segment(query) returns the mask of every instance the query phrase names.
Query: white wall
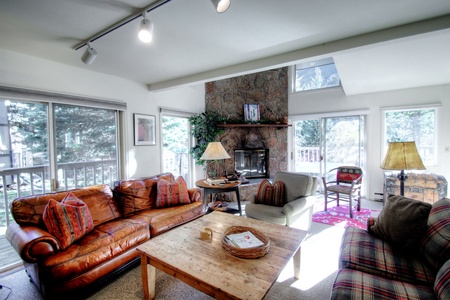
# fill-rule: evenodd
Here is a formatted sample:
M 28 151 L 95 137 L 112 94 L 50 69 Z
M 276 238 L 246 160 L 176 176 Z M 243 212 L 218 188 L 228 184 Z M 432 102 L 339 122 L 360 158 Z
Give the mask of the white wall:
M 365 174 L 367 183 L 366 196 L 371 199 L 377 198 L 373 193 L 382 192 L 383 186 L 383 171 L 379 168 L 383 158 L 381 153 L 382 147 L 382 137 L 381 108 L 434 104 L 440 103 L 442 106 L 439 113 L 438 120 L 438 167 L 428 167 L 426 172 L 439 174 L 445 176 L 447 180 L 450 180 L 450 153 L 444 153 L 444 147 L 450 146 L 450 85 L 443 85 L 427 87 L 359 95 L 351 96 L 346 96 L 341 89 L 333 89 L 322 91 L 309 92 L 289 94 L 289 116 L 309 114 L 331 113 L 336 112 L 367 109 L 370 110 L 367 126 L 367 169 Z
M 125 173 L 127 178 L 134 178 L 158 174 L 161 170 L 160 157 L 160 136 L 157 134 L 157 146 L 134 146 L 133 135 L 133 113 L 149 114 L 157 116 L 157 133 L 159 128 L 159 107 L 162 106 L 179 110 L 185 110 L 196 113 L 204 110 L 204 85 L 182 87 L 172 90 L 157 92 L 149 92 L 147 85 L 117 77 L 106 75 L 81 68 L 74 67 L 8 51 L 0 50 L 0 85 L 50 92 L 126 102 L 127 106 L 125 135 L 126 161 Z

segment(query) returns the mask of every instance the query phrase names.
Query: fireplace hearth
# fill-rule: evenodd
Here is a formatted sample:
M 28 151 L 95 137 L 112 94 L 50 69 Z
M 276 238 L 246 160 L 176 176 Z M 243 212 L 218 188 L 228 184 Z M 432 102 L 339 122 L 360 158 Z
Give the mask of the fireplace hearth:
M 247 178 L 264 178 L 268 177 L 268 161 L 269 155 L 268 153 L 269 149 L 235 149 L 234 154 L 235 170 Z

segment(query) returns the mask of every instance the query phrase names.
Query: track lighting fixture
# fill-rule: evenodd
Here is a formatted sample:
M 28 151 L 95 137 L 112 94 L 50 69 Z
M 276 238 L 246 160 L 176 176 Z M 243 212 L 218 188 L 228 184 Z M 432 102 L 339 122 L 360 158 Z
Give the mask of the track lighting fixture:
M 153 37 L 153 30 L 154 26 L 152 22 L 147 18 L 145 12 L 143 14 L 143 18 L 145 18 L 141 21 L 140 28 L 138 35 L 139 38 L 142 42 L 147 43 L 151 42 Z
M 90 46 L 90 42 L 87 42 L 87 48 L 81 58 L 81 59 L 85 64 L 90 65 L 91 65 L 97 56 L 97 53 L 95 49 Z
M 140 28 L 138 36 L 140 40 L 146 43 L 151 42 L 153 34 L 153 30 L 154 26 L 152 22 L 146 17 L 146 14 L 170 2 L 172 0 L 157 0 L 150 5 L 144 8 L 143 13 L 135 13 L 108 27 L 88 38 L 87 41 L 81 42 L 74 46 L 74 50 L 78 50 L 85 46 L 88 46 L 81 59 L 84 63 L 89 65 L 93 63 L 98 53 L 91 47 L 89 43 L 97 40 L 123 26 L 139 18 L 144 17 L 140 24 Z M 230 0 L 211 0 L 215 8 L 218 13 L 223 13 L 229 8 L 230 4 Z
M 211 0 L 212 4 L 213 2 L 214 7 L 218 13 L 222 13 L 226 11 L 229 7 L 231 3 L 230 0 Z

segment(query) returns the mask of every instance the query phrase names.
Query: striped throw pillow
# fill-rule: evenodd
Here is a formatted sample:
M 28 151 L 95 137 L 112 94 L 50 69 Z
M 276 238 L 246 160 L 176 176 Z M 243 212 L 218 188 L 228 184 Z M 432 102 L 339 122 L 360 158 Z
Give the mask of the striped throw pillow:
M 282 181 L 276 181 L 273 185 L 265 178 L 260 184 L 258 188 L 257 197 L 256 195 L 255 203 L 260 204 L 266 204 L 266 205 L 282 207 L 286 204 L 285 186 Z
M 48 231 L 57 238 L 63 251 L 73 243 L 94 229 L 93 220 L 90 212 L 86 204 L 71 193 L 69 192 L 61 202 L 59 202 L 51 198 L 44 210 L 43 219 Z
M 157 198 L 155 204 L 156 208 L 161 208 L 175 206 L 182 204 L 187 204 L 191 203 L 189 196 L 188 190 L 184 178 L 180 176 L 176 178 L 175 182 L 170 182 L 166 180 L 162 179 L 159 180 L 157 186 Z

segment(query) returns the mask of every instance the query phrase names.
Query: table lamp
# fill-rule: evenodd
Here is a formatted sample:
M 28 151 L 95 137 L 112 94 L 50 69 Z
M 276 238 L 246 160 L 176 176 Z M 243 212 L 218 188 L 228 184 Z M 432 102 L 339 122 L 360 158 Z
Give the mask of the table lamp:
M 209 184 L 220 183 L 224 183 L 224 179 L 220 179 L 219 169 L 219 165 L 224 162 L 222 160 L 231 158 L 226 151 L 223 146 L 220 142 L 210 142 L 207 147 L 200 159 L 209 161 L 211 162 L 207 162 L 207 181 Z
M 400 195 L 404 197 L 404 183 L 408 176 L 404 172 L 404 170 L 424 170 L 425 168 L 416 147 L 415 142 L 390 142 L 388 150 L 386 155 L 380 167 L 385 170 L 400 170 L 400 174 L 396 177 L 400 180 Z

